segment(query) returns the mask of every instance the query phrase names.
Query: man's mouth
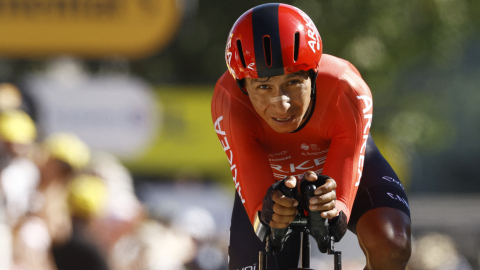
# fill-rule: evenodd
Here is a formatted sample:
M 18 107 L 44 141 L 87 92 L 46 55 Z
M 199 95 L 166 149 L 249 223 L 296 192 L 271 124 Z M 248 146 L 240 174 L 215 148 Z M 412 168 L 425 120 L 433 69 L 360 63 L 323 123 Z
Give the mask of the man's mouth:
M 285 122 L 291 119 L 292 117 L 291 115 L 290 117 L 284 118 L 274 118 L 275 120 L 281 122 Z

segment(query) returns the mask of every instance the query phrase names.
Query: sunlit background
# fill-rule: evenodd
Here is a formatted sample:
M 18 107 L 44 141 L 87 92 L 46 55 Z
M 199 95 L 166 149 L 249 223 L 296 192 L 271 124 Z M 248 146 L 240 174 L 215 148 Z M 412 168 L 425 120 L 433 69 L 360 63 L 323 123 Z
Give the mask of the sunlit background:
M 0 0 L 0 140 L 0 203 L 0 269 L 77 269 L 56 258 L 79 254 L 78 247 L 83 245 L 99 263 L 79 269 L 196 269 L 208 270 L 227 269 L 227 252 L 231 210 L 235 191 L 227 159 L 217 139 L 211 120 L 210 104 L 216 80 L 225 72 L 224 49 L 227 36 L 236 19 L 249 8 L 267 2 L 247 0 Z M 297 0 L 284 2 L 301 8 L 313 19 L 322 37 L 325 53 L 346 59 L 358 68 L 373 93 L 375 114 L 371 132 L 382 153 L 392 165 L 406 188 L 412 213 L 413 252 L 408 270 L 461 270 L 480 269 L 480 86 L 480 0 L 384 0 L 356 1 L 334 0 Z M 343 253 L 344 269 L 363 269 L 365 260 L 354 235 L 348 234 L 338 246 Z M 332 270 L 333 258 L 313 250 L 312 267 Z M 53 177 L 52 168 L 65 172 L 62 166 L 72 169 L 70 174 Z M 14 120 L 19 131 L 15 134 L 4 114 Z M 24 111 L 28 116 L 11 116 L 11 110 Z M 69 149 L 60 151 L 50 140 Z M 49 166 L 49 156 L 60 164 Z M 56 138 L 58 134 L 68 135 L 66 140 Z M 89 158 L 78 160 L 84 151 Z

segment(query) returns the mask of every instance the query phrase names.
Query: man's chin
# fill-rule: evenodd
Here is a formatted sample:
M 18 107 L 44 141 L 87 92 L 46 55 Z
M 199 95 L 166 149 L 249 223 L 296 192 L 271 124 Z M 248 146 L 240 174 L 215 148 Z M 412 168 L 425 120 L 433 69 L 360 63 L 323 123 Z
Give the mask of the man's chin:
M 274 123 L 272 124 L 270 124 L 270 126 L 275 132 L 280 133 L 287 133 L 295 131 L 298 127 L 297 126 L 292 124 L 288 125 L 281 125 Z

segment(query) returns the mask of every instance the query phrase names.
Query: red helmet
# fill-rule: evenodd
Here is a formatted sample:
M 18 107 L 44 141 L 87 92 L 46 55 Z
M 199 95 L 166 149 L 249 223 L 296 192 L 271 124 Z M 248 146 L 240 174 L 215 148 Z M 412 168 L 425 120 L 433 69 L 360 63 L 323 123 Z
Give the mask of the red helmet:
M 302 70 L 306 71 L 313 70 L 317 74 L 322 52 L 322 42 L 319 34 L 313 22 L 304 12 L 297 8 L 286 4 L 271 3 L 257 6 L 244 13 L 236 22 L 230 32 L 227 42 L 225 56 L 229 71 L 236 80 L 241 80 L 245 78 L 254 78 L 276 76 L 296 72 Z

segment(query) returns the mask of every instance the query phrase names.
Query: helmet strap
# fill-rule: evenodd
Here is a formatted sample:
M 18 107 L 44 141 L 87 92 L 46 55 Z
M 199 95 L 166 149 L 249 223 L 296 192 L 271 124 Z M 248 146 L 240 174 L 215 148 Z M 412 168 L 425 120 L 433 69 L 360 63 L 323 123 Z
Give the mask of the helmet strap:
M 310 76 L 312 85 L 311 88 L 311 99 L 314 100 L 315 100 L 316 94 L 316 81 L 318 73 L 313 70 L 315 69 L 311 69 L 308 71 Z
M 237 84 L 242 92 L 246 95 L 248 96 L 248 93 L 245 88 L 245 79 L 241 79 L 241 80 L 236 79 Z

